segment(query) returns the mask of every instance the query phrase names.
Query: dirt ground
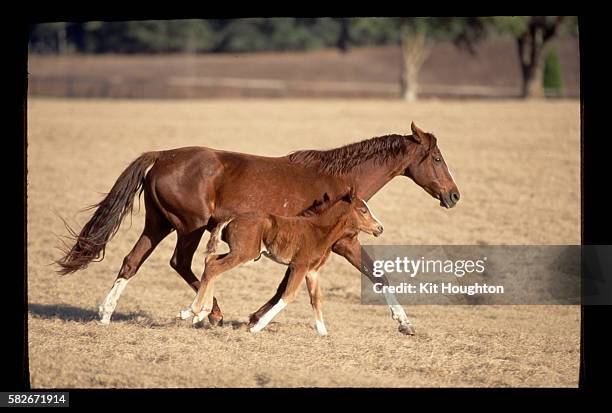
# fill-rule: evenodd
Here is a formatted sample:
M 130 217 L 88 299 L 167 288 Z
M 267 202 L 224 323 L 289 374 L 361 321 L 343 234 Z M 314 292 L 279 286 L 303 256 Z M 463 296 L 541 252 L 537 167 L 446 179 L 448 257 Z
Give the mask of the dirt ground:
M 28 306 L 30 375 L 32 388 L 79 388 L 337 386 L 402 387 L 479 386 L 578 386 L 581 310 L 576 306 L 414 306 L 405 308 L 418 333 L 413 337 L 400 335 L 386 307 L 360 305 L 360 276 L 345 260 L 334 256 L 322 272 L 323 307 L 329 336 L 316 335 L 306 289 L 261 334 L 249 334 L 245 325 L 248 315 L 272 296 L 285 268 L 265 259 L 227 273 L 216 283 L 216 292 L 227 323 L 221 328 L 195 328 L 173 316 L 193 298 L 191 290 L 168 265 L 176 238 L 173 233 L 161 243 L 123 293 L 110 326 L 96 323 L 97 307 L 111 287 L 123 259 L 136 240 L 143 226 L 144 209 L 128 220 L 108 246 L 105 259 L 76 274 L 59 278 L 50 263 L 59 257 L 57 236 L 66 234 L 58 213 L 80 230 L 90 214 L 79 210 L 100 200 L 130 161 L 145 151 L 197 145 L 268 155 L 282 155 L 297 149 L 331 147 L 387 133 L 410 133 L 410 121 L 435 134 L 462 194 L 458 207 L 447 211 L 408 178 L 396 178 L 373 198 L 369 205 L 386 227 L 382 237 L 360 236 L 363 244 L 580 244 L 580 125 L 578 101 L 533 102 L 505 101 L 424 101 L 415 103 L 375 100 L 234 100 L 194 101 L 61 100 L 34 98 L 28 103 Z M 194 262 L 194 272 L 202 273 L 204 238 Z

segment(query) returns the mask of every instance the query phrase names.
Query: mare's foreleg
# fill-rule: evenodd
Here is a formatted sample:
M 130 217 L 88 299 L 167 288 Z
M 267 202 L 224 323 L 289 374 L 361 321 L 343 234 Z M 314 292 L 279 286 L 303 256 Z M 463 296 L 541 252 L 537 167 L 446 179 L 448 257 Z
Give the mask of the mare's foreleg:
M 381 283 L 385 286 L 389 285 L 388 279 L 384 275 L 381 277 L 375 277 L 371 272 L 366 269 L 373 268 L 371 257 L 366 254 L 362 254 L 361 246 L 357 236 L 349 238 L 344 238 L 335 243 L 331 250 L 344 257 L 373 283 Z M 390 309 L 392 318 L 400 324 L 398 330 L 405 335 L 414 335 L 416 331 L 410 322 L 404 310 L 399 304 L 394 294 L 385 292 L 384 296 Z

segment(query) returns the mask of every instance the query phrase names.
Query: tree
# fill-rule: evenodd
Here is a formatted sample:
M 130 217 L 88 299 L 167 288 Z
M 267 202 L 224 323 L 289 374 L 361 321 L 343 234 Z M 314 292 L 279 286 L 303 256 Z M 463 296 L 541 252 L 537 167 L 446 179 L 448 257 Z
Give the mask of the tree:
M 411 17 L 409 18 L 400 18 L 400 45 L 402 53 L 401 66 L 401 95 L 404 100 L 413 101 L 417 99 L 418 93 L 418 75 L 423 64 L 429 56 L 435 43 L 442 40 L 450 40 L 458 47 L 466 49 L 470 54 L 475 54 L 474 44 L 483 38 L 486 34 L 485 27 L 481 19 L 473 17 L 441 17 L 437 18 L 427 17 Z
M 539 98 L 544 96 L 543 83 L 543 59 L 547 47 L 558 33 L 560 28 L 565 21 L 573 22 L 565 16 L 523 16 L 507 17 L 491 17 L 491 22 L 502 32 L 509 33 L 515 38 L 521 70 L 522 79 L 521 96 L 525 98 Z
M 418 87 L 418 76 L 421 66 L 430 54 L 433 43 L 427 33 L 429 28 L 425 20 L 417 18 L 411 21 L 407 19 L 401 19 L 400 28 L 400 45 L 402 54 L 401 63 L 401 77 L 400 81 L 401 91 L 401 95 L 404 100 L 413 101 L 417 99 Z
M 337 47 L 342 53 L 346 53 L 348 50 L 348 43 L 350 38 L 349 27 L 350 23 L 350 19 L 345 17 L 341 18 L 336 19 L 340 27 L 337 42 Z
M 55 22 L 32 26 L 30 34 L 31 39 L 30 48 L 32 52 L 41 53 L 52 53 L 61 54 L 66 53 L 70 49 L 68 44 L 67 37 L 68 24 L 64 22 Z

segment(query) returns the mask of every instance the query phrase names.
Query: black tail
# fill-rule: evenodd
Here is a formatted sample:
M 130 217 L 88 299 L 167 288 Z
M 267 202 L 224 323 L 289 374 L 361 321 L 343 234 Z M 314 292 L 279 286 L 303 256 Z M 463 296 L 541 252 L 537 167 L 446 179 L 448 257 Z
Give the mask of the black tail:
M 101 202 L 90 207 L 96 209 L 94 214 L 78 235 L 64 222 L 70 234 L 74 240 L 74 246 L 65 249 L 65 256 L 55 262 L 61 267 L 58 273 L 62 275 L 68 274 L 84 268 L 91 262 L 98 259 L 103 260 L 106 245 L 118 230 L 123 219 L 126 215 L 132 213 L 134 200 L 137 193 L 142 192 L 145 173 L 148 167 L 156 162 L 159 152 L 147 152 L 136 159 L 124 170 L 115 183 L 111 190 Z

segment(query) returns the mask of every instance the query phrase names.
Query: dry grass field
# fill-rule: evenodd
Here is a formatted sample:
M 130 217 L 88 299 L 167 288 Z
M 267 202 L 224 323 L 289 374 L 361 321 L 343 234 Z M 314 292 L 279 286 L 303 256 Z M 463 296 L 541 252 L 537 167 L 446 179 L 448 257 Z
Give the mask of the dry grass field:
M 261 334 L 249 334 L 245 325 L 248 315 L 270 297 L 284 273 L 284 267 L 265 259 L 224 274 L 215 287 L 226 322 L 222 328 L 196 328 L 173 317 L 194 295 L 168 264 L 174 247 L 175 233 L 166 238 L 148 259 L 122 295 L 110 326 L 96 324 L 97 307 L 112 285 L 125 254 L 131 249 L 143 226 L 144 209 L 126 221 L 107 249 L 106 259 L 70 276 L 59 277 L 50 263 L 59 257 L 57 236 L 66 234 L 58 213 L 79 229 L 90 216 L 79 210 L 100 200 L 127 164 L 144 151 L 198 145 L 268 155 L 281 155 L 302 148 L 328 148 L 387 133 L 410 133 L 410 121 L 435 134 L 462 194 L 458 207 L 447 211 L 408 178 L 396 178 L 370 201 L 371 208 L 385 225 L 385 235 L 376 239 L 362 234 L 362 243 L 395 244 L 574 244 L 580 243 L 580 122 L 578 101 L 533 102 L 505 101 L 425 101 L 414 103 L 372 100 L 244 100 L 188 101 L 71 100 L 30 98 L 28 105 L 28 331 L 31 384 L 33 388 L 72 387 L 83 388 L 337 386 L 400 387 L 483 386 L 578 386 L 580 343 L 580 308 L 575 306 L 416 306 L 405 308 L 418 333 L 413 337 L 400 335 L 386 307 L 360 305 L 360 276 L 346 261 L 334 255 L 322 273 L 323 304 L 329 336 L 320 338 L 312 327 L 312 314 L 305 289 Z M 202 273 L 204 237 L 194 261 L 194 272 Z

